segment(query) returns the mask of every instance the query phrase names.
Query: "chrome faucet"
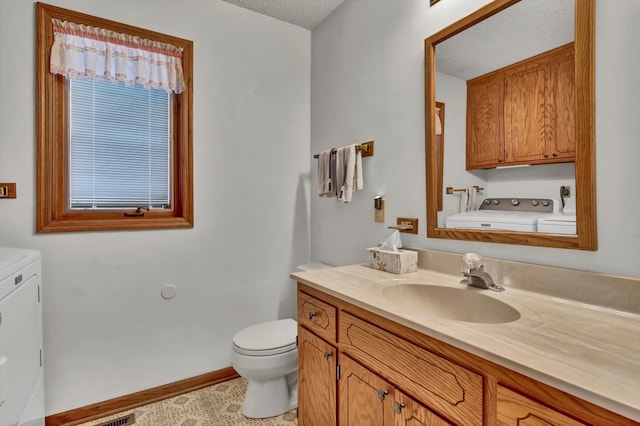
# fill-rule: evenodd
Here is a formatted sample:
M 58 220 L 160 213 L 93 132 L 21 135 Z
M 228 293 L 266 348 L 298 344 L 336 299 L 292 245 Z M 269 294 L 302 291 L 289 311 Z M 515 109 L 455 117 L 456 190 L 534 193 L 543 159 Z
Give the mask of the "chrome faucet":
M 484 266 L 480 264 L 481 258 L 479 255 L 472 253 L 466 253 L 463 258 L 464 262 L 467 264 L 468 268 L 462 268 L 461 273 L 466 277 L 459 282 L 459 283 L 478 288 L 488 289 L 499 292 L 506 290 L 501 286 L 495 284 L 492 277 L 484 270 Z

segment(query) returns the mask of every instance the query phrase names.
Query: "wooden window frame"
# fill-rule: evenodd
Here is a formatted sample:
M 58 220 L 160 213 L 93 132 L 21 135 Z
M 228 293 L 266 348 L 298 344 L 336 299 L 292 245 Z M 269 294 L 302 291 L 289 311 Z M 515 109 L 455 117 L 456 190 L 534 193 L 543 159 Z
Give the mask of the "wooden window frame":
M 36 233 L 92 231 L 159 229 L 170 228 L 190 228 L 194 227 L 193 212 L 193 164 L 192 131 L 193 87 L 192 79 L 193 61 L 193 42 L 187 40 L 41 3 L 36 3 L 37 36 L 36 47 L 36 91 L 37 163 L 36 190 Z M 185 91 L 173 96 L 172 170 L 171 209 L 146 211 L 133 215 L 131 209 L 106 209 L 86 211 L 69 211 L 68 206 L 67 106 L 67 92 L 64 76 L 49 73 L 50 51 L 53 40 L 52 18 L 94 26 L 174 45 L 183 49 L 183 71 L 186 87 Z

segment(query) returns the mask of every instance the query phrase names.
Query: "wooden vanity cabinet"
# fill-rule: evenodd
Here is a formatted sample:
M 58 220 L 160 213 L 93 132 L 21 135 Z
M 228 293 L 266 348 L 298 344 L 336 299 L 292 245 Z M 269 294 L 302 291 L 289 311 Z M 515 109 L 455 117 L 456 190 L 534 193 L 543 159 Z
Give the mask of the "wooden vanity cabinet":
M 424 405 L 411 398 L 396 388 L 395 390 L 394 411 L 396 413 L 394 426 L 453 426 L 453 424 L 444 420 Z
M 405 394 L 401 390 L 346 355 L 340 354 L 341 377 L 339 381 L 339 390 L 340 402 L 339 413 L 340 417 L 339 424 L 347 426 L 377 425 L 384 426 L 451 426 L 451 424 L 442 419 L 426 407 Z
M 481 426 L 483 422 L 483 377 L 447 359 L 426 350 L 422 347 L 395 335 L 347 312 L 341 312 L 339 324 L 339 344 L 341 352 L 345 352 L 373 370 L 382 374 L 396 385 L 413 395 L 431 409 L 459 424 L 467 426 Z
M 324 340 L 336 344 L 337 315 L 337 311 L 335 307 L 317 298 L 303 292 L 299 292 L 297 300 L 298 312 L 297 316 L 298 324 L 303 325 Z
M 394 387 L 377 375 L 345 355 L 340 353 L 339 406 L 339 425 L 350 426 L 370 425 L 393 426 L 394 422 Z
M 629 419 L 448 344 L 304 284 L 298 282 L 298 426 L 388 426 L 430 425 L 435 426 L 475 426 L 546 425 L 565 426 L 588 425 L 640 425 Z
M 467 82 L 467 169 L 477 169 L 520 164 L 539 164 L 575 161 L 575 103 L 574 48 L 572 43 L 474 79 Z
M 297 299 L 298 311 L 297 317 L 298 325 L 298 422 L 299 426 L 309 426 L 320 425 L 332 426 L 337 424 L 337 367 L 336 326 L 337 316 L 335 307 L 306 293 L 299 291 Z
M 555 410 L 502 386 L 498 386 L 497 401 L 497 410 L 498 424 L 504 426 L 551 425 L 582 426 L 587 424 L 575 420 Z
M 310 425 L 319 425 L 333 426 L 337 424 L 336 406 L 337 396 L 337 352 L 336 347 L 327 343 L 302 327 L 298 328 L 298 400 L 299 404 L 298 413 L 298 422 L 299 426 Z

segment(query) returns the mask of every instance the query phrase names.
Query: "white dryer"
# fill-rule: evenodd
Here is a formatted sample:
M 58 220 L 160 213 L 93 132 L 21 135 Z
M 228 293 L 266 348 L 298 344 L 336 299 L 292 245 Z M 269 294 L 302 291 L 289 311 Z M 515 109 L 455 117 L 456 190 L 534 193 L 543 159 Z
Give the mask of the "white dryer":
M 569 198 L 566 202 L 562 211 L 546 217 L 544 217 L 538 220 L 538 232 L 568 235 L 577 235 L 576 226 L 576 202 L 575 198 Z

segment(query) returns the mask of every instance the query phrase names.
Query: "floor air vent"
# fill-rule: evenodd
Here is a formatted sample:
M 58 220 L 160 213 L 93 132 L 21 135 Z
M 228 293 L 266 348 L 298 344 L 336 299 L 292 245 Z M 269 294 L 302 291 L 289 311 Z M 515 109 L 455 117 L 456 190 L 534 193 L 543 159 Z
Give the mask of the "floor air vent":
M 132 413 L 125 416 L 117 418 L 117 419 L 106 421 L 94 426 L 123 426 L 134 425 L 135 423 L 135 413 Z

